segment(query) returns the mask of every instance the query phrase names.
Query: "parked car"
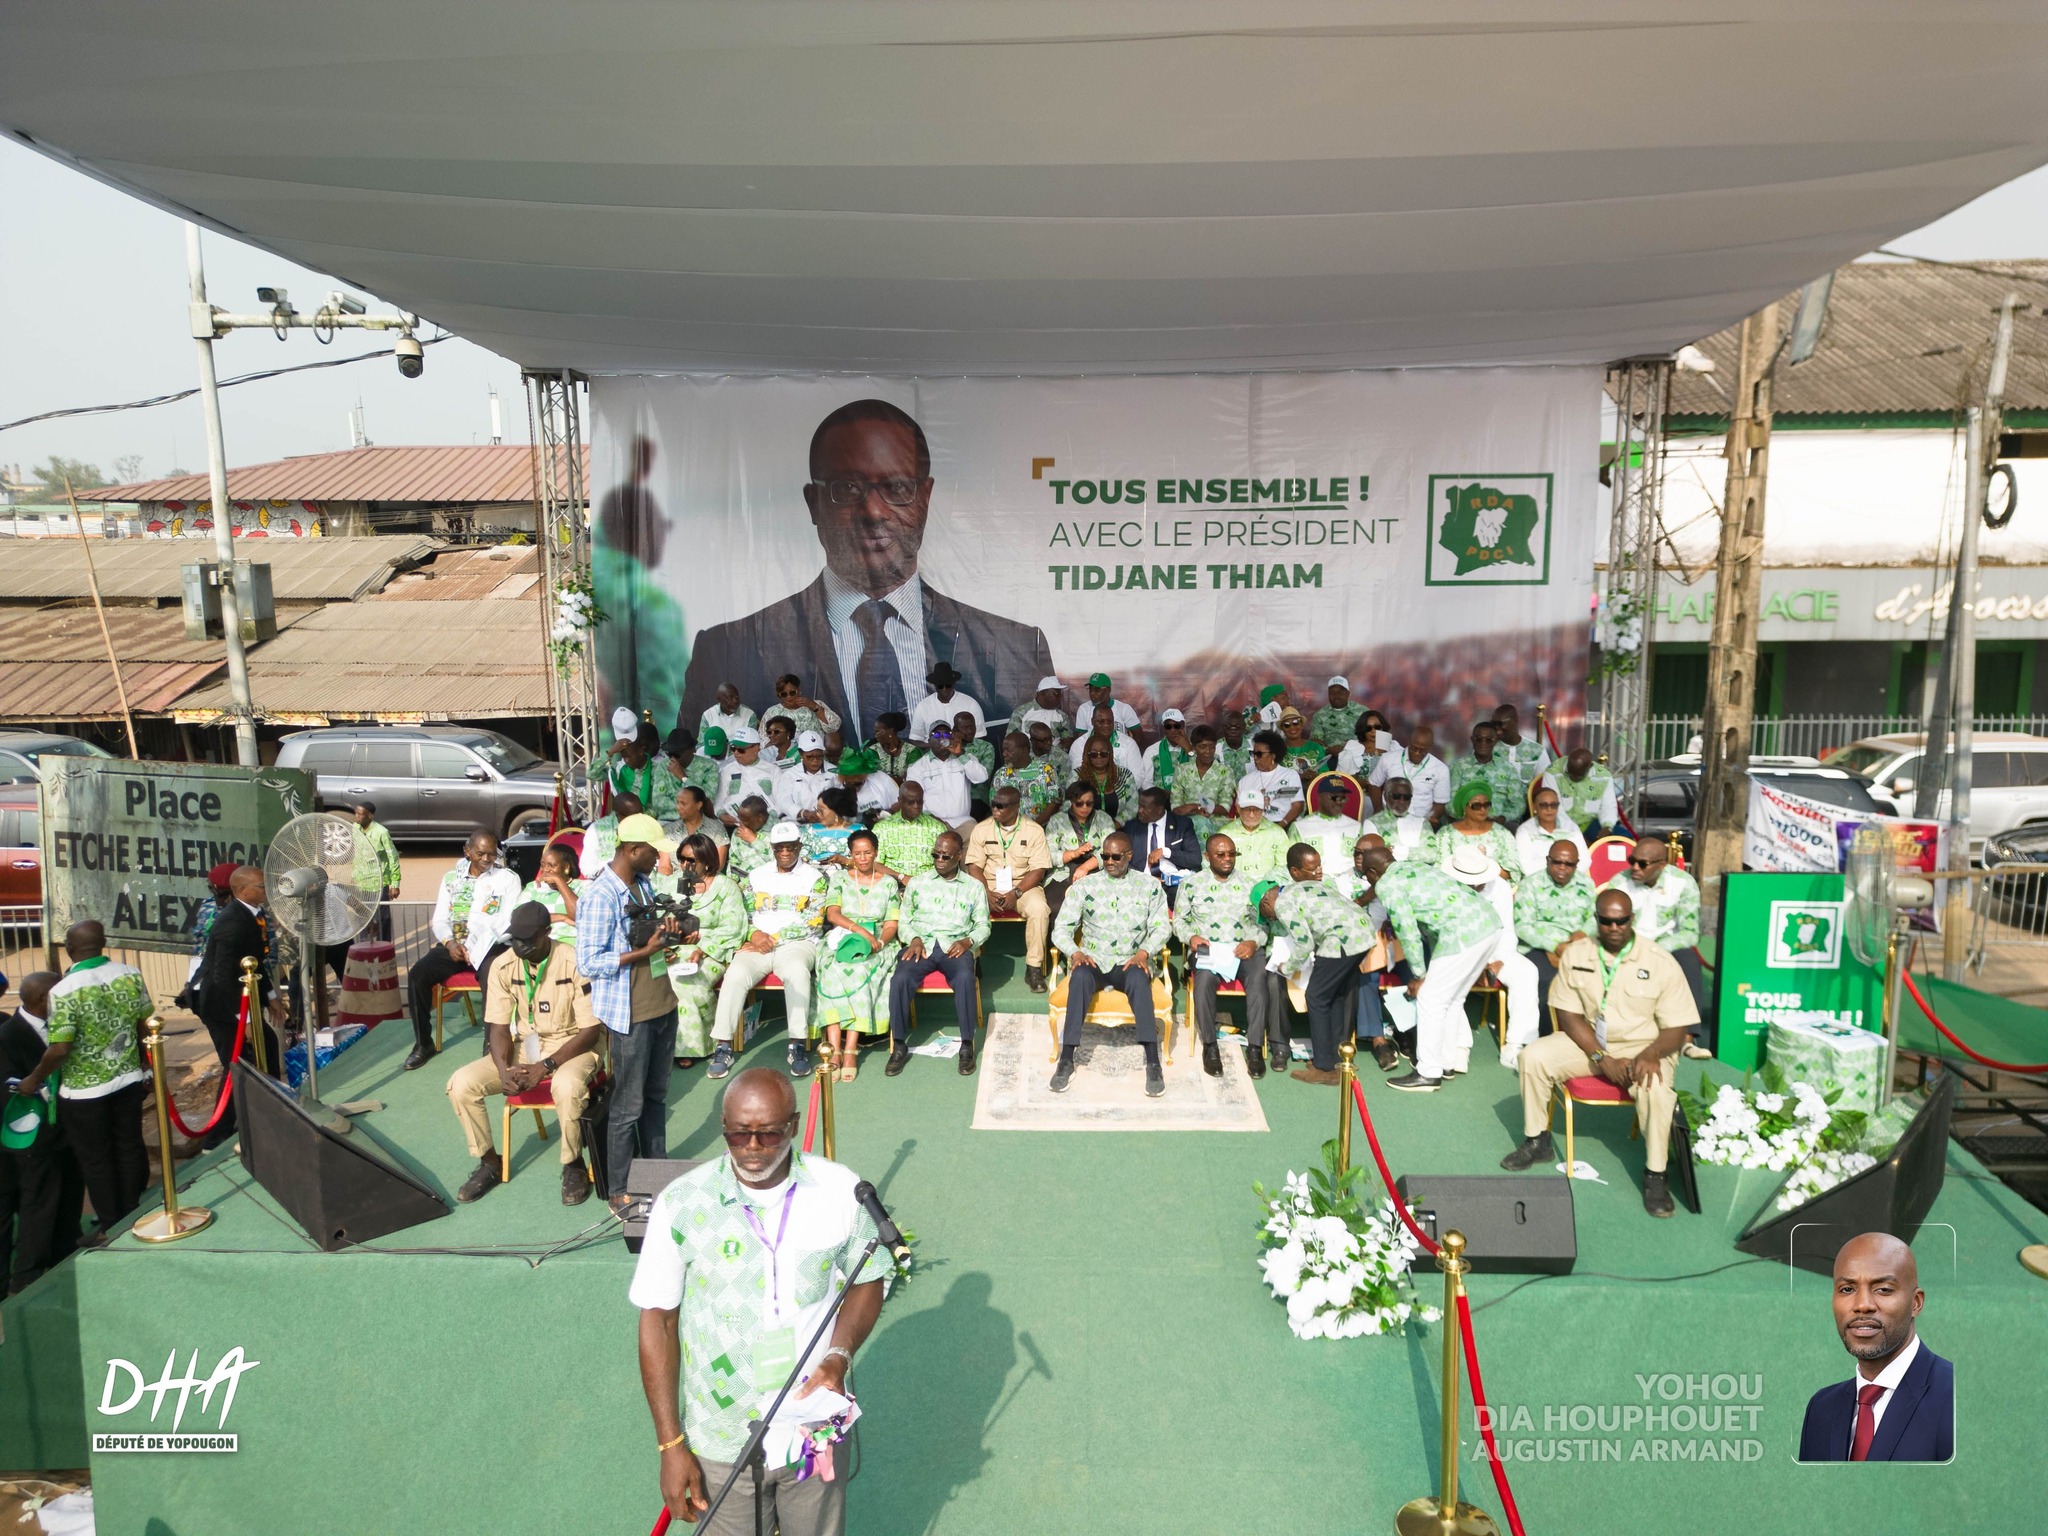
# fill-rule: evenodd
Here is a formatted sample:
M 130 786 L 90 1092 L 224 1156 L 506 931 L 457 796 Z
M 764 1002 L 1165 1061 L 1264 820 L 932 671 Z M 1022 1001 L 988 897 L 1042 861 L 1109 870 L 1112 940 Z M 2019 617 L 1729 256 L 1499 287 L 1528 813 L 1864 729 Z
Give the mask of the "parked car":
M 1687 861 L 1691 861 L 1701 768 L 1696 757 L 1653 763 L 1646 768 L 1640 812 L 1636 825 L 1640 835 L 1663 837 L 1676 830 Z M 1857 775 L 1810 759 L 1760 757 L 1750 760 L 1749 774 L 1787 792 L 1866 816 L 1891 814 L 1872 794 L 1867 783 Z
M 1987 837 L 1982 845 L 1982 863 L 1987 867 L 2008 864 L 2048 865 L 2048 822 L 2031 824 Z
M 2015 732 L 1981 732 L 1973 734 L 1970 836 L 1974 853 L 1987 838 L 2025 825 L 2048 822 L 2048 739 Z M 1829 757 L 1827 766 L 1853 772 L 1870 782 L 1872 795 L 1893 815 L 1913 816 L 1926 739 L 1920 732 L 1864 737 Z M 1935 819 L 1947 819 L 1951 797 L 1946 789 L 1938 798 Z
M 378 819 L 397 837 L 416 839 L 460 838 L 479 826 L 505 837 L 536 821 L 545 828 L 557 767 L 502 734 L 478 728 L 457 726 L 364 726 L 321 728 L 288 734 L 280 741 L 276 765 L 312 773 L 322 804 L 337 811 L 360 799 L 374 803 Z
M 0 731 L 0 784 L 38 784 L 37 760 L 44 756 L 80 756 L 109 758 L 113 755 L 95 744 L 77 737 L 53 733 Z
M 43 900 L 38 798 L 32 786 L 25 794 L 20 786 L 0 790 L 0 908 L 40 907 Z

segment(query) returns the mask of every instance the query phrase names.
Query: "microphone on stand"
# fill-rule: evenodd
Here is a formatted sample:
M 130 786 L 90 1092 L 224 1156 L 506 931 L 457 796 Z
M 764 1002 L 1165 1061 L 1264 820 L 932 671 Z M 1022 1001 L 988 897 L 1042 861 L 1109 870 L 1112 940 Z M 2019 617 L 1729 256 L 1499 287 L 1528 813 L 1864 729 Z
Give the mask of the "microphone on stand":
M 880 1244 L 891 1253 L 899 1265 L 910 1265 L 912 1255 L 899 1230 L 882 1204 L 874 1185 L 864 1180 L 856 1184 L 853 1193 L 856 1200 L 874 1223 Z

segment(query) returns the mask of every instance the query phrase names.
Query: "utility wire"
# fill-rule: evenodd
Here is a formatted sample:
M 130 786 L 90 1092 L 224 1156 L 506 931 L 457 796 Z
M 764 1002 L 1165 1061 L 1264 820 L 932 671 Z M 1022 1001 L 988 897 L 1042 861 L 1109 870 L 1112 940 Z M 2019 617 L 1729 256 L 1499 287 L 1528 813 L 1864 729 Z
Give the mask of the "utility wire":
M 199 386 L 123 403 L 59 409 L 0 424 L 0 432 L 54 419 L 113 413 L 156 406 L 188 399 L 200 393 Z M 244 383 L 265 380 L 298 372 L 346 366 L 366 360 L 395 356 L 395 348 L 385 348 L 347 357 L 336 358 L 254 372 L 219 380 L 217 387 L 223 389 Z M 446 333 L 421 340 L 424 348 L 455 338 Z

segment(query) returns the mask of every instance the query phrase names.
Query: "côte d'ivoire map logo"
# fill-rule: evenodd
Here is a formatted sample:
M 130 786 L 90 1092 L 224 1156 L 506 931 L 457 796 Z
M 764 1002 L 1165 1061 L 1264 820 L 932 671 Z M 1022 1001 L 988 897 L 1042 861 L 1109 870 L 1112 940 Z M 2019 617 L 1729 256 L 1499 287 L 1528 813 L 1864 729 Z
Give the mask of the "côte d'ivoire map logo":
M 1547 473 L 1429 476 L 1426 585 L 1539 585 L 1548 583 L 1553 477 Z
M 1771 903 L 1768 936 L 1767 965 L 1776 968 L 1806 968 L 1831 969 L 1840 964 L 1842 902 L 1806 902 L 1781 901 Z

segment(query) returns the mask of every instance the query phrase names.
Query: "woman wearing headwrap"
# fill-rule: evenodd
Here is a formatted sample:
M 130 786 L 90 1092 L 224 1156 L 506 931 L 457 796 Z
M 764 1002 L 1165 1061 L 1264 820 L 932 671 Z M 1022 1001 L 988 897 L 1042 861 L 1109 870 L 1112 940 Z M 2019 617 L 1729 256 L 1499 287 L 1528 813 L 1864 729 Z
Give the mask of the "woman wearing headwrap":
M 1482 781 L 1471 781 L 1454 791 L 1450 804 L 1454 819 L 1438 830 L 1432 841 L 1432 862 L 1447 865 L 1453 852 L 1468 841 L 1477 842 L 1500 869 L 1503 877 L 1513 884 L 1521 880 L 1521 862 L 1514 836 L 1492 819 L 1492 789 Z

